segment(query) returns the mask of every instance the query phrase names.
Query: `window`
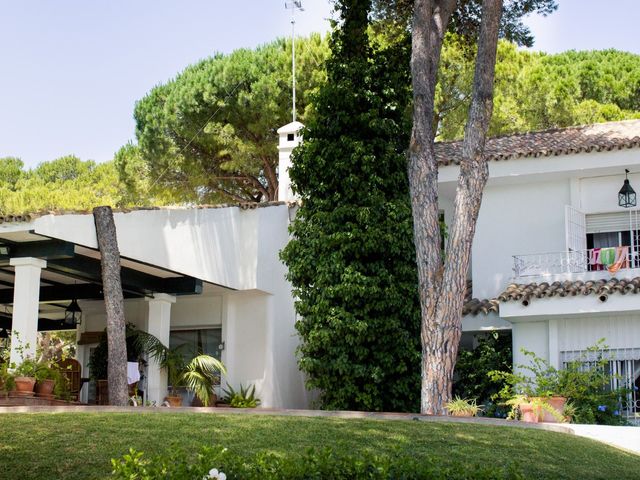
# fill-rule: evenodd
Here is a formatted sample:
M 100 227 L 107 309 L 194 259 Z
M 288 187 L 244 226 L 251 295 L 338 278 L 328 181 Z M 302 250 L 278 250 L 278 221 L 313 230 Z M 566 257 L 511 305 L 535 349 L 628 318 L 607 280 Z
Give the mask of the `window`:
M 181 351 L 183 355 L 185 362 L 188 362 L 196 356 L 200 354 L 206 354 L 221 360 L 221 347 L 222 341 L 221 328 L 208 328 L 209 329 L 174 330 L 170 332 L 170 340 L 169 344 L 170 348 L 182 347 Z M 183 387 L 178 388 L 184 405 L 193 405 L 194 397 L 192 392 L 188 391 Z
M 170 348 L 175 348 L 184 345 L 182 351 L 186 361 L 189 361 L 199 354 L 208 354 L 217 359 L 221 359 L 221 352 L 220 348 L 222 341 L 221 332 L 221 328 L 210 328 L 208 329 L 180 330 L 174 330 L 170 332 Z
M 615 247 L 629 247 L 629 255 L 630 267 L 637 268 L 640 266 L 640 260 L 638 253 L 640 242 L 640 233 L 637 210 L 627 212 L 618 212 L 586 215 L 586 231 L 587 249 L 593 249 Z

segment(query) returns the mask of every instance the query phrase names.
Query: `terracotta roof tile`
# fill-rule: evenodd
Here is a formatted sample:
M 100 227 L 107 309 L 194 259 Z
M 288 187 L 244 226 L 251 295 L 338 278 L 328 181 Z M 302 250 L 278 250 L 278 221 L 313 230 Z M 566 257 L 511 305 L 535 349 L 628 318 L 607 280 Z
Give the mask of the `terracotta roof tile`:
M 474 298 L 465 302 L 463 306 L 463 316 L 470 315 L 475 316 L 479 314 L 487 315 L 491 312 L 499 313 L 499 301 L 496 299 L 485 299 L 481 300 Z
M 606 151 L 640 147 L 640 120 L 621 121 L 518 134 L 491 138 L 486 141 L 485 152 L 488 160 L 496 161 L 513 159 L 523 157 L 539 157 L 597 151 Z M 437 142 L 435 146 L 436 156 L 440 165 L 460 164 L 462 154 L 462 141 L 453 142 Z
M 629 293 L 640 294 L 640 277 L 636 277 L 632 279 L 619 279 L 615 278 L 585 281 L 580 280 L 548 283 L 548 282 L 524 284 L 510 284 L 498 297 L 499 302 L 518 301 L 527 307 L 535 298 L 544 298 L 593 295 L 598 297 L 602 301 L 606 301 L 611 293 L 618 293 L 623 295 Z
M 483 314 L 486 315 L 491 312 L 495 312 L 498 313 L 499 309 L 499 301 L 496 299 L 482 299 L 482 300 L 472 297 L 472 281 L 467 279 L 465 297 L 463 308 L 463 316 L 467 315 L 471 315 L 475 316 L 479 314 Z

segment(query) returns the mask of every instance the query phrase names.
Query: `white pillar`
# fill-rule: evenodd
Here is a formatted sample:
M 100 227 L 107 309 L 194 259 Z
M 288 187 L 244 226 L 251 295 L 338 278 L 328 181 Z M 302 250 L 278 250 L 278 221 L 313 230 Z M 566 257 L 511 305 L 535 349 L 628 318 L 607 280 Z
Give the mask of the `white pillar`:
M 560 367 L 559 342 L 559 323 L 557 319 L 550 319 L 548 323 L 549 335 L 548 333 L 549 347 L 549 362 L 551 366 L 557 369 L 561 368 Z
M 46 260 L 30 257 L 10 258 L 10 264 L 15 270 L 14 294 L 12 318 L 12 336 L 10 358 L 11 363 L 20 364 L 24 358 L 35 357 L 37 341 L 40 282 L 41 270 L 46 267 Z
M 165 346 L 169 347 L 170 333 L 170 321 L 171 305 L 176 302 L 176 297 L 166 294 L 155 294 L 153 298 L 148 298 L 148 316 L 146 324 L 146 331 L 160 340 Z M 149 359 L 149 364 L 147 370 L 147 399 L 150 401 L 155 401 L 159 407 L 167 394 L 167 372 L 163 369 L 161 369 L 159 363 L 153 359 Z
M 291 165 L 291 154 L 294 148 L 298 146 L 302 141 L 302 137 L 299 133 L 304 126 L 302 123 L 295 121 L 278 129 L 277 132 L 279 136 L 279 143 L 278 147 L 279 153 L 279 162 L 278 173 L 279 177 L 278 186 L 278 201 L 284 201 L 291 202 L 297 199 L 294 195 L 291 188 L 291 183 L 288 171 Z

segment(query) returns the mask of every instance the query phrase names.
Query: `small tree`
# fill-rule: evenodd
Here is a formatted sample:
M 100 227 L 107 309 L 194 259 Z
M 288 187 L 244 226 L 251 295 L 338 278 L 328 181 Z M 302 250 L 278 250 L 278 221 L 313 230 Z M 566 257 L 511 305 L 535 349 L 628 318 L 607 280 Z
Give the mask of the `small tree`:
M 332 54 L 327 64 L 328 80 L 314 99 L 316 111 L 304 133 L 305 141 L 294 153 L 293 166 L 290 171 L 294 189 L 303 201 L 291 228 L 293 239 L 282 252 L 297 299 L 296 307 L 300 317 L 296 325 L 303 342 L 300 348 L 300 367 L 307 375 L 308 387 L 320 389 L 322 408 L 339 409 L 415 411 L 418 406 L 419 367 L 419 312 L 404 150 L 408 137 L 408 72 L 402 61 L 408 59 L 408 37 L 383 45 L 371 44 L 367 32 L 370 0 L 335 2 L 340 10 L 340 28 L 335 29 L 330 43 Z

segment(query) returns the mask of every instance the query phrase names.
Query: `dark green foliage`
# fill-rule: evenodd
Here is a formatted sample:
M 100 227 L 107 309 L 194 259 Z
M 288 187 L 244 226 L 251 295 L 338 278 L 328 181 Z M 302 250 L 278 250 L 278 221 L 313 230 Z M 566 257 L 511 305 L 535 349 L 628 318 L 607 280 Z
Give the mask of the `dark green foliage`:
M 445 467 L 427 460 L 409 457 L 392 457 L 376 455 L 365 455 L 355 456 L 327 449 L 319 450 L 308 449 L 303 455 L 278 456 L 272 453 L 259 453 L 251 457 L 235 454 L 222 447 L 203 447 L 197 456 L 184 452 L 177 452 L 169 456 L 158 456 L 151 459 L 132 449 L 120 459 L 112 459 L 112 478 L 124 480 L 137 479 L 143 480 L 160 479 L 185 480 L 202 480 L 223 478 L 249 480 L 291 480 L 324 479 L 344 480 L 387 479 L 423 480 L 490 479 L 526 479 L 516 466 L 511 465 L 505 468 L 489 465 Z
M 532 14 L 548 15 L 556 10 L 558 5 L 557 0 L 504 0 L 500 31 L 500 36 L 519 45 L 530 47 L 534 45 L 534 38 L 528 26 L 523 23 L 523 18 Z M 457 0 L 457 6 L 452 16 L 449 27 L 449 31 L 463 36 L 475 43 L 480 27 L 482 8 L 482 0 Z M 413 9 L 414 0 L 374 0 L 374 14 L 376 18 L 399 23 L 405 25 L 410 25 Z
M 297 298 L 298 330 L 302 339 L 299 364 L 307 376 L 307 386 L 321 390 L 320 404 L 327 409 L 417 411 L 419 396 L 419 309 L 411 217 L 404 151 L 408 143 L 409 125 L 405 114 L 409 101 L 408 38 L 382 46 L 370 42 L 367 34 L 369 1 L 336 2 L 341 9 L 341 29 L 335 31 L 331 40 L 332 56 L 327 64 L 328 80 L 314 99 L 316 112 L 304 133 L 305 141 L 295 152 L 290 172 L 294 187 L 303 203 L 291 228 L 293 239 L 282 253 Z
M 492 397 L 504 387 L 503 383 L 499 381 L 492 381 L 487 374 L 492 370 L 511 371 L 512 367 L 512 337 L 511 332 L 495 333 L 483 335 L 478 338 L 478 345 L 473 350 L 459 349 L 454 375 L 453 394 L 463 398 L 476 399 L 478 404 L 484 405 L 483 413 L 487 416 L 496 416 L 501 417 L 506 416 L 506 409 L 492 403 Z
M 157 338 L 150 334 L 139 329 L 132 323 L 126 324 L 126 336 L 127 360 L 131 362 L 137 362 L 142 359 L 144 354 L 151 356 L 157 355 L 164 348 Z M 90 357 L 89 364 L 92 379 L 107 379 L 108 363 L 108 356 L 107 335 L 105 330 L 98 344 L 92 352 Z

